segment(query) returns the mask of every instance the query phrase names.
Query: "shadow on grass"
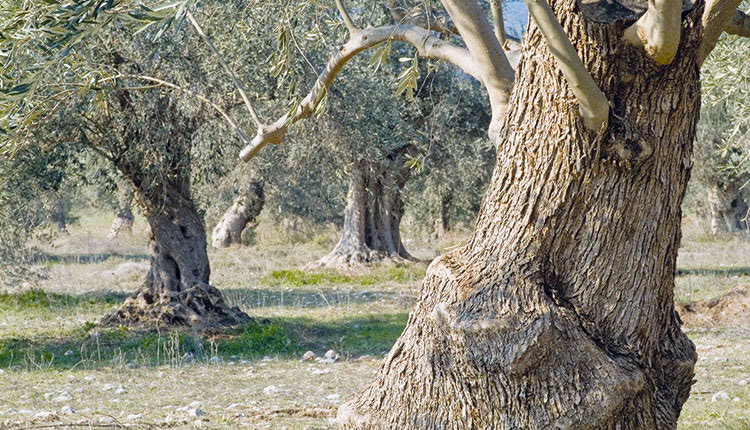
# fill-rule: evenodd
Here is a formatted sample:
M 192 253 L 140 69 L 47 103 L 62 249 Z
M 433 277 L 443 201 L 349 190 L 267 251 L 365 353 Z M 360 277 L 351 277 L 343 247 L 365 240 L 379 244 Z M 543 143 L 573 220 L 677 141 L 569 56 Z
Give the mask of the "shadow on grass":
M 403 301 L 405 305 L 411 305 L 414 300 L 412 296 L 400 292 L 378 291 L 344 289 L 340 287 L 336 289 L 327 288 L 311 289 L 304 289 L 292 288 L 285 290 L 278 290 L 263 288 L 247 288 L 222 289 L 222 293 L 229 304 L 238 306 L 247 309 L 253 309 L 273 307 L 316 308 L 335 306 L 347 306 L 382 301 Z
M 84 254 L 58 254 L 42 253 L 36 257 L 35 262 L 40 263 L 76 264 L 94 264 L 103 262 L 114 258 L 127 261 L 147 261 L 150 257 L 146 254 L 132 254 L 110 253 Z
M 345 317 L 323 322 L 307 318 L 276 318 L 253 322 L 241 327 L 205 334 L 182 330 L 162 331 L 136 331 L 124 327 L 103 329 L 87 324 L 61 338 L 22 338 L 0 339 L 0 368 L 12 370 L 50 370 L 93 369 L 107 367 L 130 367 L 163 365 L 180 366 L 195 363 L 213 363 L 218 356 L 226 360 L 239 360 L 256 361 L 268 356 L 298 360 L 306 350 L 311 350 L 322 356 L 327 349 L 334 349 L 344 358 L 365 355 L 379 355 L 390 349 L 404 328 L 408 317 L 407 311 L 366 316 Z
M 87 293 L 78 295 L 46 292 L 38 289 L 31 289 L 20 292 L 12 293 L 0 293 L 0 310 L 12 311 L 17 312 L 27 310 L 37 310 L 46 309 L 55 310 L 87 305 L 91 304 L 112 305 L 123 302 L 129 295 L 121 292 L 106 291 Z
M 715 268 L 701 268 L 681 269 L 677 269 L 676 274 L 678 276 L 687 276 L 691 275 L 706 276 L 750 276 L 750 266 L 743 266 L 739 267 Z

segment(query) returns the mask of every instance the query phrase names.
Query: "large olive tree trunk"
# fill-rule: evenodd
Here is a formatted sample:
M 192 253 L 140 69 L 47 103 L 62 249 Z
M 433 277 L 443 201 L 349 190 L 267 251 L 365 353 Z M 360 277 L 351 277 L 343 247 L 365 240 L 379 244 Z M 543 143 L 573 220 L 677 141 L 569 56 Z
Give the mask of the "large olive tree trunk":
M 229 306 L 224 300 L 220 291 L 209 284 L 210 267 L 206 249 L 206 235 L 203 222 L 197 211 L 190 192 L 188 174 L 176 171 L 172 180 L 152 188 L 143 184 L 137 176 L 134 182 L 145 204 L 146 218 L 150 227 L 150 241 L 149 246 L 150 268 L 145 281 L 117 310 L 103 319 L 103 324 L 189 325 L 195 327 L 206 327 L 238 324 L 249 321 L 249 317 L 237 308 Z
M 748 230 L 748 205 L 742 195 L 738 184 L 710 184 L 707 188 L 707 197 L 711 220 L 711 226 L 713 234 L 726 233 L 734 233 Z
M 417 303 L 404 330 L 370 384 L 356 398 L 340 407 L 338 419 L 344 429 L 674 429 L 682 406 L 690 392 L 696 355 L 694 346 L 681 330 L 673 299 L 676 259 L 680 236 L 681 203 L 687 186 L 700 94 L 697 59 L 698 9 L 685 13 L 680 51 L 670 65 L 656 66 L 642 51 L 622 43 L 623 22 L 596 23 L 582 16 L 586 6 L 575 0 L 552 0 L 551 5 L 583 61 L 612 104 L 609 128 L 598 136 L 584 128 L 573 97 L 536 26 L 529 26 L 508 114 L 501 123 L 496 167 L 471 239 L 466 244 L 433 261 L 428 270 Z
M 249 224 L 253 224 L 255 220 L 262 210 L 265 200 L 262 182 L 249 176 L 241 188 L 237 197 L 230 208 L 227 210 L 213 230 L 212 235 L 212 245 L 216 248 L 225 248 L 235 244 L 241 243 L 241 237 L 242 233 Z
M 311 267 L 344 268 L 385 260 L 398 263 L 414 260 L 405 249 L 401 239 L 399 228 L 404 209 L 401 197 L 401 190 L 405 184 L 408 174 L 408 168 L 395 168 L 382 165 L 372 165 L 362 160 L 356 160 L 351 169 L 344 223 L 340 239 L 335 247 L 330 253 L 311 265 Z
M 126 180 L 120 180 L 117 185 L 118 191 L 118 198 L 117 207 L 110 231 L 109 238 L 116 238 L 124 235 L 128 235 L 132 234 L 132 229 L 134 222 L 134 216 L 131 209 L 134 197 L 134 187 Z

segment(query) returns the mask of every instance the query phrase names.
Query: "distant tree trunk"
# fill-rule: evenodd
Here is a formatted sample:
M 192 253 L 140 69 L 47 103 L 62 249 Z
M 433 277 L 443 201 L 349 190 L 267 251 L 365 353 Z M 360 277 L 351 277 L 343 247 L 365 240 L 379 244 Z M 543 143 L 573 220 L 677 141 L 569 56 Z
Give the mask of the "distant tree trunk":
M 249 176 L 244 184 L 241 188 L 239 194 L 233 204 L 223 216 L 214 229 L 212 235 L 212 245 L 216 248 L 226 248 L 233 244 L 237 244 L 241 243 L 241 235 L 244 229 L 250 224 L 254 224 L 254 221 L 262 210 L 265 200 L 262 182 Z
M 312 267 L 343 268 L 384 260 L 395 262 L 402 262 L 414 260 L 405 249 L 401 240 L 399 228 L 404 209 L 401 197 L 401 190 L 405 184 L 409 168 L 388 168 L 382 165 L 374 165 L 358 159 L 353 164 L 349 177 L 350 180 L 342 234 L 338 243 L 330 253 L 311 265 Z
M 49 211 L 50 219 L 55 226 L 58 232 L 64 232 L 67 230 L 66 225 L 66 211 L 64 201 L 59 191 L 48 191 L 46 194 L 46 205 Z
M 707 194 L 711 220 L 711 229 L 714 234 L 725 233 L 734 233 L 748 230 L 748 206 L 737 184 L 712 184 L 707 187 Z
M 110 231 L 109 238 L 116 238 L 122 235 L 131 235 L 134 222 L 134 217 L 131 209 L 134 196 L 134 187 L 126 180 L 122 180 L 118 182 L 118 201 L 114 219 Z
M 451 193 L 447 193 L 440 196 L 439 203 L 438 213 L 433 226 L 433 239 L 441 239 L 445 234 L 451 230 L 451 226 L 448 212 L 450 208 L 450 203 L 452 199 Z
M 700 103 L 698 55 L 701 4 L 683 15 L 681 47 L 672 63 L 660 67 L 622 39 L 623 22 L 598 23 L 583 16 L 588 5 L 576 0 L 549 1 L 585 65 L 611 102 L 610 126 L 599 136 L 584 127 L 576 102 L 536 25 L 529 24 L 509 110 L 497 131 L 499 141 L 496 166 L 471 239 L 431 264 L 405 329 L 384 360 L 371 383 L 357 397 L 339 408 L 338 420 L 343 429 L 457 430 L 464 429 L 673 429 L 691 388 L 696 357 L 694 345 L 680 329 L 681 322 L 674 308 L 673 289 L 680 236 L 681 206 L 690 174 L 690 163 Z M 623 8 L 603 2 L 591 4 L 591 8 Z

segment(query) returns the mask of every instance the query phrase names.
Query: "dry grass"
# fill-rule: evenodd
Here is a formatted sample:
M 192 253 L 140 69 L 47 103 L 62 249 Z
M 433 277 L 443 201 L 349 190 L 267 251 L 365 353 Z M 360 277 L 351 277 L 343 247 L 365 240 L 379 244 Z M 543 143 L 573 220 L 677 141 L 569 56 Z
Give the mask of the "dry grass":
M 228 300 L 267 322 L 209 337 L 187 332 L 135 332 L 127 330 L 100 330 L 93 323 L 141 282 L 147 261 L 142 219 L 137 219 L 134 238 L 115 241 L 106 240 L 109 222 L 107 213 L 82 216 L 80 225 L 71 226 L 71 233 L 43 246 L 48 254 L 47 277 L 31 291 L 27 285 L 0 297 L 0 429 L 57 423 L 172 427 L 183 428 L 330 429 L 337 405 L 354 395 L 369 379 L 403 328 L 424 274 L 425 263 L 404 267 L 384 267 L 347 274 L 301 272 L 299 268 L 327 253 L 336 241 L 334 229 L 283 231 L 262 224 L 252 246 L 210 251 L 213 284 L 222 289 Z M 698 347 L 697 382 L 681 417 L 679 429 L 725 428 L 748 429 L 750 423 L 750 330 L 730 325 L 689 328 L 688 333 Z M 744 239 L 715 238 L 703 233 L 700 224 L 690 220 L 685 223 L 685 242 L 680 251 L 676 298 L 683 301 L 714 297 L 739 284 L 750 284 L 749 249 Z M 462 238 L 456 235 L 436 245 L 407 237 L 409 251 L 426 260 Z M 299 361 L 308 348 L 320 356 L 332 348 L 342 355 L 335 363 Z M 712 402 L 713 395 L 724 390 L 730 399 Z M 71 416 L 63 412 L 65 405 L 76 411 Z M 205 414 L 194 417 L 196 407 Z

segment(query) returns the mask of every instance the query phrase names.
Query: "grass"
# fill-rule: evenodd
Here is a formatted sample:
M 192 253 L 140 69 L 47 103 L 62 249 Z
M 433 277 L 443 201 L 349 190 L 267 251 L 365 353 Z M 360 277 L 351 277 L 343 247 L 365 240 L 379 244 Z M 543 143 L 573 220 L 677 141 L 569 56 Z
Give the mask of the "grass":
M 137 219 L 134 237 L 117 241 L 106 240 L 110 215 L 94 213 L 79 217 L 80 224 L 70 226 L 71 233 L 43 246 L 47 256 L 40 264 L 47 274 L 41 282 L 0 293 L 0 428 L 62 422 L 105 424 L 113 418 L 122 423 L 189 428 L 330 429 L 337 405 L 353 396 L 365 385 L 403 329 L 425 273 L 426 264 L 384 267 L 343 274 L 328 271 L 307 272 L 299 268 L 327 253 L 336 239 L 332 229 L 314 233 L 306 242 L 302 233 L 285 237 L 265 226 L 256 235 L 257 245 L 221 250 L 211 249 L 212 283 L 221 289 L 228 301 L 255 318 L 255 322 L 234 329 L 207 333 L 98 327 L 96 320 L 116 307 L 142 280 L 147 266 L 142 219 Z M 710 428 L 747 429 L 750 418 L 750 384 L 740 385 L 741 380 L 750 381 L 750 331 L 740 327 L 695 328 L 687 333 L 697 346 L 696 384 L 680 418 L 680 430 Z M 675 296 L 681 302 L 713 297 L 750 280 L 750 248 L 744 239 L 711 237 L 688 219 L 678 261 Z M 451 243 L 429 246 L 412 237 L 407 246 L 418 258 L 429 259 Z M 332 348 L 342 357 L 334 363 L 299 360 L 308 349 L 319 357 Z M 731 399 L 712 403 L 713 394 L 725 390 Z M 198 418 L 188 413 L 191 403 L 206 413 Z M 63 406 L 71 406 L 75 413 L 69 416 L 62 413 Z M 50 417 L 34 416 L 49 411 Z

